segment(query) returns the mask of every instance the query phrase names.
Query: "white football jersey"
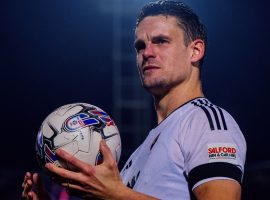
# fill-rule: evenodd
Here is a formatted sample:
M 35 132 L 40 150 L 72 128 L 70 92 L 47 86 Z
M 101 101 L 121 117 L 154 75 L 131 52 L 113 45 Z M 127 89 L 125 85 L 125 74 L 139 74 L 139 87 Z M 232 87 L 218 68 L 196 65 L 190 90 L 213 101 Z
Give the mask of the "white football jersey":
M 131 156 L 128 160 L 121 172 L 122 179 L 125 184 L 136 191 L 150 195 L 160 199 L 181 200 L 191 199 L 190 191 L 201 184 L 211 180 L 222 179 L 231 179 L 241 183 L 244 171 L 244 167 L 246 151 L 246 143 L 241 131 L 232 116 L 222 109 L 214 105 L 205 98 L 197 98 L 183 105 L 174 111 L 155 128 L 151 130 L 149 134 L 145 140 Z

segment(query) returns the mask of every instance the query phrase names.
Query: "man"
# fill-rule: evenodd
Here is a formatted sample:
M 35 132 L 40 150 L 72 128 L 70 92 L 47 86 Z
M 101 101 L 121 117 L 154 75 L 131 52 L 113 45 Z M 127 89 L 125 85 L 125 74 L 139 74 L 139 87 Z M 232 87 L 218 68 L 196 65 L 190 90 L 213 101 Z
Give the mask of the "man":
M 101 141 L 100 148 L 104 158 L 103 163 L 97 166 L 91 166 L 80 161 L 63 151 L 57 151 L 58 156 L 76 167 L 78 171 L 74 172 L 48 164 L 46 166 L 48 170 L 62 178 L 60 182 L 70 193 L 84 198 L 105 199 L 138 199 L 142 200 L 147 199 L 191 199 L 193 195 L 199 200 L 226 199 L 240 199 L 241 193 L 241 183 L 243 175 L 246 149 L 245 140 L 236 122 L 226 111 L 214 105 L 204 97 L 201 86 L 200 71 L 204 56 L 207 37 L 205 29 L 194 12 L 182 3 L 170 1 L 158 1 L 146 5 L 138 17 L 135 33 L 135 47 L 137 54 L 137 63 L 140 75 L 144 88 L 153 95 L 158 122 L 157 126 L 151 131 L 146 139 L 142 144 L 132 155 L 124 167 L 120 176 L 117 166 L 105 142 Z M 24 189 L 23 196 L 26 198 L 37 195 L 30 188 L 37 182 L 37 178 L 33 181 L 29 173 L 23 184 Z

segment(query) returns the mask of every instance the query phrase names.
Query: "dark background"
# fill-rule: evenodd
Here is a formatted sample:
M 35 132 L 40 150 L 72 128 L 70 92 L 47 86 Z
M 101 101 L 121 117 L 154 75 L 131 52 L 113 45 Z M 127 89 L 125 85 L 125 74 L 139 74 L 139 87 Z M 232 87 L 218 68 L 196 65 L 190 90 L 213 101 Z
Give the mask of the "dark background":
M 112 33 L 113 27 L 112 14 L 110 10 L 114 0 L 69 0 L 63 1 L 12 0 L 0 3 L 0 50 L 1 128 L 0 199 L 20 199 L 21 185 L 25 171 L 35 171 L 39 169 L 35 159 L 34 144 L 37 131 L 44 118 L 54 109 L 64 104 L 76 102 L 86 102 L 99 106 L 109 113 L 113 113 L 112 108 L 113 102 L 113 64 L 113 46 Z M 268 199 L 267 190 L 270 186 L 270 181 L 269 119 L 268 115 L 270 111 L 269 104 L 270 90 L 269 77 L 270 67 L 269 60 L 270 36 L 269 23 L 269 5 L 268 1 L 246 0 L 206 0 L 202 1 L 186 0 L 185 2 L 195 10 L 207 27 L 209 40 L 206 59 L 203 68 L 203 85 L 206 96 L 214 103 L 224 108 L 231 113 L 239 124 L 245 136 L 248 147 L 246 166 L 246 172 L 243 185 L 243 199 Z M 137 3 L 136 12 L 146 0 L 132 0 Z M 134 29 L 135 17 L 133 22 L 125 24 L 126 28 Z M 124 137 L 123 143 L 127 142 L 128 137 Z M 122 163 L 128 158 L 122 156 Z M 134 44 L 131 39 L 130 45 Z

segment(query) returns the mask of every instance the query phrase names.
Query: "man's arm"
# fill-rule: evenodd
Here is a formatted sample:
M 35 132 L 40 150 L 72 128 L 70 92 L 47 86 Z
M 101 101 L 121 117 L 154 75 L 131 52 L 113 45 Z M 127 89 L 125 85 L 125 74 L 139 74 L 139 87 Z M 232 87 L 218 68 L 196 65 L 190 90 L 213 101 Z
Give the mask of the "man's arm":
M 59 158 L 71 165 L 75 167 L 76 171 L 71 171 L 57 166 L 53 164 L 46 164 L 47 169 L 51 172 L 56 175 L 58 183 L 65 187 L 70 194 L 85 198 L 119 200 L 123 199 L 136 200 L 138 199 L 143 200 L 155 200 L 156 198 L 137 192 L 131 189 L 124 185 L 121 179 L 117 165 L 117 164 L 113 157 L 109 148 L 106 144 L 105 141 L 101 141 L 100 145 L 100 149 L 103 156 L 103 163 L 96 166 L 92 166 L 86 163 L 79 160 L 73 156 L 62 150 L 58 150 L 56 153 Z
M 240 200 L 241 198 L 241 188 L 240 184 L 236 181 L 232 180 L 227 180 L 223 179 L 225 180 L 213 180 L 202 184 L 195 188 L 193 191 L 195 195 L 196 199 L 201 200 Z

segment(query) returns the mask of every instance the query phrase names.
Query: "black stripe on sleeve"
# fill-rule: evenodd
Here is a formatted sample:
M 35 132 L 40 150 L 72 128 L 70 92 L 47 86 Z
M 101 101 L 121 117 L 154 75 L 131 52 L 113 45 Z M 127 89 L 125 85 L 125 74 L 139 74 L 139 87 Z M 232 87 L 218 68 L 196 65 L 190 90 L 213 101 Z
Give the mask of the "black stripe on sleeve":
M 242 172 L 237 166 L 230 163 L 222 162 L 216 162 L 212 163 L 209 163 L 197 166 L 191 170 L 188 176 L 189 187 L 192 188 L 196 183 L 200 181 L 208 178 L 219 177 L 225 177 L 233 179 L 237 181 L 241 184 L 242 176 Z
M 217 112 L 213 104 L 208 101 L 205 99 L 204 100 L 203 105 L 204 105 L 210 108 L 211 109 L 215 119 L 217 126 L 218 130 L 221 130 L 221 126 L 219 120 Z
M 206 109 L 208 108 L 203 107 L 205 106 L 200 105 L 199 106 L 205 113 L 208 119 L 211 130 L 214 130 L 214 126 L 211 115 L 210 114 L 208 110 Z
M 212 118 L 209 112 L 203 105 L 199 105 L 198 103 L 194 102 L 192 102 L 194 105 L 200 107 L 205 113 L 207 117 L 211 130 L 214 130 L 214 125 L 212 119 Z
M 221 128 L 218 117 L 217 113 L 215 109 L 212 105 L 209 105 L 209 107 L 212 111 L 214 115 L 216 123 L 217 123 L 217 126 L 218 130 L 221 130 Z
M 225 130 L 227 130 L 227 126 L 226 123 L 223 112 L 222 112 L 221 108 L 217 107 L 220 113 L 220 114 L 222 121 L 224 129 Z
M 209 122 L 210 128 L 211 130 L 215 130 L 216 127 L 219 131 L 220 130 L 223 128 L 224 130 L 228 130 L 228 129 L 224 115 L 222 109 L 219 107 L 214 105 L 206 99 L 199 99 L 192 102 L 191 103 L 196 106 L 201 108 L 204 112 L 206 115 Z M 211 115 L 212 113 L 213 117 Z

